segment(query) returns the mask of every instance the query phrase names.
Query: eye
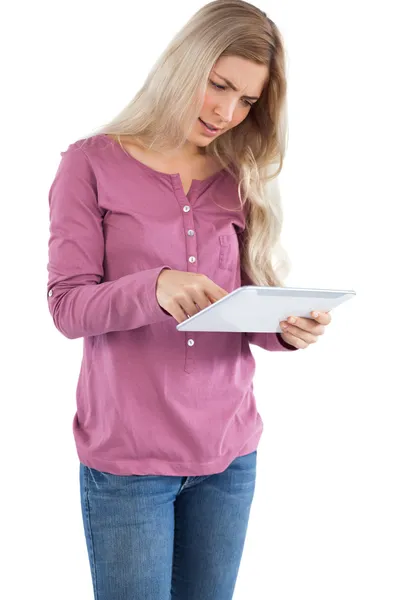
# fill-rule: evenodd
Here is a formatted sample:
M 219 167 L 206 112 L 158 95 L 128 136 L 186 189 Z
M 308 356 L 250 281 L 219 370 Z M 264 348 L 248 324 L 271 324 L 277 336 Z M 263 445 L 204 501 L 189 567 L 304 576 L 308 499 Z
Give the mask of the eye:
M 226 86 L 219 85 L 214 82 L 210 80 L 211 84 L 215 87 L 219 89 L 226 89 Z
M 210 82 L 215 88 L 222 90 L 225 90 L 226 88 L 226 86 L 219 85 L 214 82 L 211 79 Z M 244 104 L 251 107 L 253 103 L 249 102 L 250 101 L 243 100 Z

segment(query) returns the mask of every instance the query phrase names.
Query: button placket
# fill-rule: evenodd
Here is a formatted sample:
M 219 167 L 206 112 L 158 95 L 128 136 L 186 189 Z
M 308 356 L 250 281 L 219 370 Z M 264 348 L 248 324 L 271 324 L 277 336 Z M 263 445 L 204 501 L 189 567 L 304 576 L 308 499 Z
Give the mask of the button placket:
M 195 369 L 194 351 L 193 347 L 195 343 L 193 336 L 193 332 L 185 332 L 186 339 L 185 360 L 185 364 L 184 368 L 186 372 L 191 373 Z M 195 246 L 195 230 L 191 228 L 187 230 L 187 234 L 189 238 L 193 238 L 193 243 Z M 194 265 L 197 261 L 196 256 L 190 255 L 187 259 L 189 263 Z M 191 206 L 187 204 L 183 206 L 183 213 L 189 213 L 191 209 Z M 188 242 L 187 248 L 190 252 L 190 246 L 192 242 Z M 193 337 L 188 338 L 189 334 Z M 191 351 L 190 348 L 193 348 Z
M 196 256 L 192 255 L 187 258 L 188 262 L 192 264 L 196 263 Z M 191 206 L 189 205 L 185 205 L 183 206 L 183 210 L 186 214 L 187 213 L 191 210 Z M 196 232 L 192 229 L 188 229 L 187 233 L 189 237 L 194 237 L 195 233 Z

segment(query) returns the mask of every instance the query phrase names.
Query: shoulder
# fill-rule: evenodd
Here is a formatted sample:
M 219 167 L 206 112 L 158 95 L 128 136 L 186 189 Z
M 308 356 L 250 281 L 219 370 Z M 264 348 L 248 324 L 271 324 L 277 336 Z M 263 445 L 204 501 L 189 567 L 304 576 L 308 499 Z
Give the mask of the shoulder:
M 73 155 L 76 161 L 88 162 L 94 168 L 97 164 L 101 165 L 105 161 L 110 160 L 115 153 L 117 157 L 119 152 L 118 145 L 118 141 L 107 134 L 95 134 L 84 138 L 80 138 L 70 143 L 66 149 L 60 154 L 63 156 Z
M 65 150 L 61 152 L 61 155 L 75 153 L 83 155 L 91 152 L 103 143 L 107 143 L 107 139 L 100 135 L 96 135 L 84 138 L 80 138 L 70 143 Z
M 103 135 L 94 135 L 87 137 L 78 139 L 68 144 L 60 153 L 61 158 L 60 167 L 61 171 L 68 174 L 76 179 L 88 180 L 94 185 L 98 176 L 99 166 L 101 172 L 101 166 L 110 153 L 107 150 L 110 145 L 114 145 L 114 142 Z

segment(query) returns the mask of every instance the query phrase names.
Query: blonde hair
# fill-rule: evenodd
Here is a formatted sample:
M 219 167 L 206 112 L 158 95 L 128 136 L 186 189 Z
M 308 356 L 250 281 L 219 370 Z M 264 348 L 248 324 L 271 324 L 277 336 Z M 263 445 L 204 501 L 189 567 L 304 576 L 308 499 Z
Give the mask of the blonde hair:
M 204 149 L 206 155 L 214 157 L 221 166 L 231 172 L 237 181 L 239 198 L 246 215 L 246 230 L 240 238 L 242 272 L 245 284 L 284 286 L 283 281 L 289 270 L 289 260 L 279 241 L 282 225 L 282 209 L 277 177 L 282 169 L 286 146 L 287 127 L 285 55 L 282 37 L 275 24 L 258 8 L 242 0 L 215 0 L 202 7 L 180 30 L 157 61 L 148 75 L 143 86 L 122 112 L 106 125 L 92 135 L 102 133 L 116 136 L 121 145 L 121 136 L 130 136 L 145 146 L 160 151 L 183 146 L 200 113 L 211 70 L 218 59 L 224 56 L 236 56 L 267 66 L 269 75 L 261 96 L 241 123 L 210 142 Z

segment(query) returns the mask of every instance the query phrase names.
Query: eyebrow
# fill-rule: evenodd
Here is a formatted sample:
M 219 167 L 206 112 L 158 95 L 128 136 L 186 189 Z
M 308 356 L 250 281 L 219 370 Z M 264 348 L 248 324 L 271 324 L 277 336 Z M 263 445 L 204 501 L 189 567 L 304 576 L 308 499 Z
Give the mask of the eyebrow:
M 214 70 L 214 73 L 219 77 L 225 81 L 229 87 L 235 91 L 239 91 L 234 85 L 233 83 L 226 78 L 220 75 Z M 257 100 L 260 98 L 258 97 L 244 95 L 243 97 L 248 99 Z

